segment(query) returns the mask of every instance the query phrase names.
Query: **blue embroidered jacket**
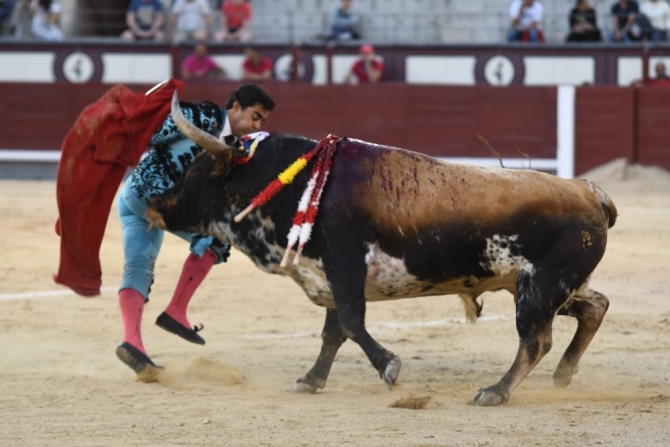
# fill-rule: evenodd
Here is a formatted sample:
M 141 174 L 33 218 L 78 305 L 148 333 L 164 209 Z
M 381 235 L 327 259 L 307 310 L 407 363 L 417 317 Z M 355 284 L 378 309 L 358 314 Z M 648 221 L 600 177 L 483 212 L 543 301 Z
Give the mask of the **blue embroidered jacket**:
M 153 147 L 138 165 L 128 180 L 131 189 L 144 204 L 150 196 L 162 193 L 174 185 L 193 162 L 195 158 L 203 149 L 185 137 L 177 127 L 170 114 L 159 130 L 151 138 L 149 145 Z M 180 106 L 185 118 L 199 128 L 210 134 L 217 136 L 223 128 L 228 112 L 210 101 L 191 103 L 181 102 Z M 208 237 L 195 233 L 191 233 L 191 251 L 201 257 L 207 248 L 212 248 L 219 256 L 218 263 L 226 260 L 230 246 L 226 243 L 220 244 L 212 237 Z

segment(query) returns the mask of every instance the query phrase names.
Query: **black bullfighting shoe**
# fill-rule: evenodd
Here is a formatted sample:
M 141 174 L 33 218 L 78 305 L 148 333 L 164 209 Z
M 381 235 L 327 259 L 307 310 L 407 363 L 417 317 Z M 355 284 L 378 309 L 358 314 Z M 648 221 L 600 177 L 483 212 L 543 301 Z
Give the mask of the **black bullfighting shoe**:
M 204 328 L 201 324 L 200 327 L 196 326 L 192 329 L 182 325 L 165 312 L 163 312 L 158 317 L 156 321 L 157 325 L 167 331 L 177 335 L 190 342 L 197 344 L 204 345 L 206 341 L 196 333 Z
M 116 352 L 117 357 L 125 364 L 131 368 L 138 375 L 138 379 L 148 383 L 157 381 L 159 371 L 163 370 L 163 367 L 155 365 L 149 357 L 128 342 L 124 342 L 117 347 Z

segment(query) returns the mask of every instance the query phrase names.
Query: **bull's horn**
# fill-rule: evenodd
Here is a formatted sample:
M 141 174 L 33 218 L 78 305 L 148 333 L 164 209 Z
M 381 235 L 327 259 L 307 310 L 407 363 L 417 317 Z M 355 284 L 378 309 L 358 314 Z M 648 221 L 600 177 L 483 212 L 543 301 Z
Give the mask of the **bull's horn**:
M 214 157 L 226 151 L 232 152 L 232 149 L 212 135 L 209 134 L 198 128 L 185 118 L 179 105 L 178 91 L 175 89 L 172 100 L 171 107 L 172 119 L 181 132 L 188 138 L 208 151 Z

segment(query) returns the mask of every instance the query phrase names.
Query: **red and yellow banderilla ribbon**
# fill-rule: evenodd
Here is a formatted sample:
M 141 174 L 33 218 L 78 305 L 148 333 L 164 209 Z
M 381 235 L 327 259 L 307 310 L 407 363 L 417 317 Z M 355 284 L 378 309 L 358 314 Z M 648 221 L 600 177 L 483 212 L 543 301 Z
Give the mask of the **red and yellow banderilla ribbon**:
M 333 138 L 340 139 L 329 134 L 325 139 L 321 140 L 317 146 L 313 150 L 299 158 L 286 169 L 283 172 L 252 200 L 250 205 L 234 217 L 234 222 L 239 222 L 256 208 L 265 204 L 285 186 L 293 182 L 295 178 L 306 166 L 311 159 Z
M 311 176 L 300 199 L 297 210 L 292 222 L 292 226 L 287 237 L 288 244 L 280 265 L 282 267 L 286 267 L 288 259 L 294 245 L 298 242 L 294 264 L 298 264 L 304 246 L 311 236 L 312 229 L 318 212 L 320 199 L 332 165 L 332 161 L 340 138 L 329 134 L 325 139 L 321 140 L 313 150 L 298 159 L 285 170 L 252 200 L 251 204 L 240 213 L 234 217 L 235 222 L 239 222 L 254 209 L 266 203 L 286 185 L 292 183 L 296 176 L 305 168 L 307 164 L 315 155 L 319 155 Z

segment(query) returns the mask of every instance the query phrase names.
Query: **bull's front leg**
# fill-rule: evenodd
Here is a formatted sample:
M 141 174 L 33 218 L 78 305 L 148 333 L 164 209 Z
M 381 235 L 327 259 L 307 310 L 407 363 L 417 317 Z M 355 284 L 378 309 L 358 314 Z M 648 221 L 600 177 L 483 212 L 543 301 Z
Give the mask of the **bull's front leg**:
M 345 250 L 342 244 L 338 244 L 336 252 L 324 259 L 324 268 L 338 313 L 341 331 L 348 338 L 354 341 L 363 349 L 369 360 L 389 389 L 393 388 L 399 375 L 402 364 L 401 360 L 374 340 L 367 331 L 365 327 L 365 321 L 366 301 L 364 293 L 365 281 L 368 267 L 365 261 L 365 253 L 361 248 L 360 253 L 356 249 Z
M 335 309 L 327 309 L 326 314 L 326 318 L 322 334 L 322 345 L 320 354 L 311 370 L 304 376 L 296 381 L 291 389 L 292 392 L 303 393 L 314 393 L 319 389 L 324 388 L 336 354 L 340 347 L 346 340 L 341 330 L 337 312 Z

